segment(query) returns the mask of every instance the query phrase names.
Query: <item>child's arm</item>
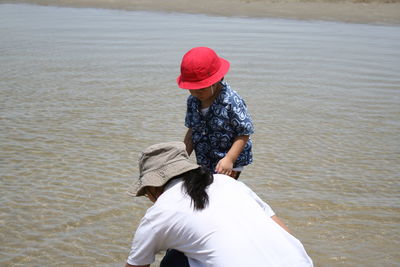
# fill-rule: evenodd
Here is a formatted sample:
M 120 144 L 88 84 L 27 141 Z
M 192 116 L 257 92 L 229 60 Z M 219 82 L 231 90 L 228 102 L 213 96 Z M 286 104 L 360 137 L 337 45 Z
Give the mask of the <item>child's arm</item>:
M 184 138 L 184 142 L 186 146 L 186 150 L 189 156 L 190 156 L 193 150 L 192 137 L 192 129 L 190 128 L 188 128 L 188 130 Z
M 218 173 L 229 175 L 231 174 L 232 169 L 235 162 L 246 145 L 247 141 L 249 140 L 249 136 L 247 135 L 242 135 L 244 136 L 240 136 L 236 137 L 231 147 L 225 157 L 220 160 L 217 165 L 215 171 Z

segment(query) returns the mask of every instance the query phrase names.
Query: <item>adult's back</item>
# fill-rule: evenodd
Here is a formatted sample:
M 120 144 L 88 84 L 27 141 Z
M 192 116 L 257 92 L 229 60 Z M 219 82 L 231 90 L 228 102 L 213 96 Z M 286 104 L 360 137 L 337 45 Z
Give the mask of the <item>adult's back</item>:
M 145 232 L 153 234 L 146 236 L 149 244 L 139 254 L 148 254 L 151 258 L 158 250 L 175 249 L 182 252 L 188 257 L 190 266 L 240 267 L 249 266 L 312 266 L 312 262 L 299 241 L 270 218 L 275 214 L 270 207 L 265 203 L 251 190 L 244 184 L 225 175 L 216 174 L 213 182 L 208 188 L 209 204 L 202 210 L 194 210 L 191 199 L 183 190 L 183 180 L 172 181 L 166 188 L 163 193 L 145 215 L 139 228 L 153 229 Z

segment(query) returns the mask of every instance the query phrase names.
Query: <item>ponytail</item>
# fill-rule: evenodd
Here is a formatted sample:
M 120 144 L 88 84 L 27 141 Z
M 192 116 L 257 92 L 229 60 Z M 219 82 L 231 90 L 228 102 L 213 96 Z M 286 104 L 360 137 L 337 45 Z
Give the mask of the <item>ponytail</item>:
M 207 187 L 213 182 L 213 175 L 206 169 L 200 166 L 199 168 L 189 171 L 179 176 L 179 178 L 182 178 L 184 182 L 183 186 L 186 192 L 191 198 L 194 210 L 202 210 L 208 205 L 209 199 L 208 195 L 206 191 Z

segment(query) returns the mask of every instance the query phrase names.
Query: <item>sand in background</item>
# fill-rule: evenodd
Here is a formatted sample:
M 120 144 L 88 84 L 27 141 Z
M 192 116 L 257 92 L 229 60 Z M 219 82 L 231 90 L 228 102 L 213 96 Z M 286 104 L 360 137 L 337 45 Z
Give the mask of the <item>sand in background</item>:
M 315 20 L 337 21 L 357 23 L 392 24 L 400 24 L 400 0 L 289 0 L 203 0 L 199 1 L 189 0 L 94 0 L 62 0 L 58 1 L 50 0 L 0 0 L 0 3 L 28 3 L 44 5 L 51 5 L 77 7 L 88 7 L 114 9 L 158 11 L 209 14 L 212 15 L 264 17 Z

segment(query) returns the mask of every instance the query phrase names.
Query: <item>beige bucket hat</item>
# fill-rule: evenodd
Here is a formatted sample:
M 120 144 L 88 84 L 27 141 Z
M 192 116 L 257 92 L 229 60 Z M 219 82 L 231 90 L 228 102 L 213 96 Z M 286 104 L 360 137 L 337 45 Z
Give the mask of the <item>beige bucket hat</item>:
M 139 159 L 139 169 L 140 175 L 138 179 L 128 190 L 128 195 L 136 197 L 144 195 L 144 188 L 148 186 L 160 187 L 164 185 L 172 178 L 191 170 L 199 168 L 200 166 L 191 162 L 187 153 L 185 144 L 182 142 L 167 142 L 155 144 L 149 147 L 142 152 Z

